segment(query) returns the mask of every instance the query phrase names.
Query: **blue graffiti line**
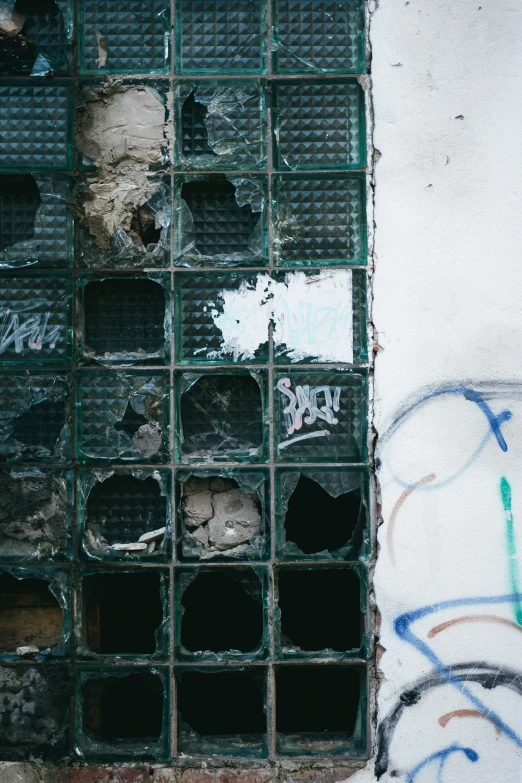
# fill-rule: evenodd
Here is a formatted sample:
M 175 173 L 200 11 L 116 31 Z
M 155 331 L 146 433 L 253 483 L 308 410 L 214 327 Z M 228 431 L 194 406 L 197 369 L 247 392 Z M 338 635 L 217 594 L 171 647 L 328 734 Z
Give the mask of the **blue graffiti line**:
M 482 606 L 488 604 L 512 604 L 522 600 L 522 593 L 515 593 L 506 595 L 486 597 L 480 597 L 449 600 L 421 608 L 411 612 L 400 615 L 395 621 L 394 625 L 395 631 L 399 637 L 411 645 L 422 655 L 427 659 L 447 682 L 452 685 L 480 711 L 487 714 L 489 719 L 515 743 L 517 747 L 522 748 L 522 737 L 498 715 L 476 696 L 453 672 L 450 666 L 445 665 L 429 645 L 412 632 L 411 625 L 418 620 L 442 610 L 464 606 Z
M 455 753 L 462 753 L 472 762 L 476 762 L 480 756 L 471 748 L 464 747 L 457 744 L 453 744 L 429 756 L 418 764 L 407 774 L 406 783 L 414 783 L 417 776 L 425 767 L 435 761 L 439 761 L 439 767 L 437 777 L 437 783 L 443 783 L 442 778 L 442 772 L 448 757 Z

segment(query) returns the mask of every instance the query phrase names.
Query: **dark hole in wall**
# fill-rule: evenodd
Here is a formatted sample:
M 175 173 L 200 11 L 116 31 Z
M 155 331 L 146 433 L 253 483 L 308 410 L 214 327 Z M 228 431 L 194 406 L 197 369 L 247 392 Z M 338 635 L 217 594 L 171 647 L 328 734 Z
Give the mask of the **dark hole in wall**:
M 185 156 L 195 155 L 214 154 L 209 146 L 208 139 L 208 133 L 205 121 L 208 111 L 205 105 L 199 102 L 195 99 L 194 92 L 191 92 L 184 102 L 182 109 L 182 151 Z
M 358 522 L 361 505 L 361 496 L 359 488 L 334 498 L 317 482 L 302 474 L 288 502 L 288 508 L 284 523 L 287 541 L 293 541 L 304 554 L 316 553 L 326 550 L 333 552 L 347 543 L 350 539 Z
M 305 651 L 317 651 L 329 648 L 335 651 L 347 651 L 360 647 L 361 637 L 362 617 L 360 607 L 360 584 L 358 576 L 354 571 L 346 569 L 297 569 L 279 568 L 278 573 L 278 602 L 281 612 L 281 633 L 291 646 L 296 646 Z
M 145 246 L 150 253 L 153 249 L 160 240 L 162 229 L 156 227 L 155 215 L 152 209 L 146 205 L 141 205 L 136 211 L 131 221 L 129 234 L 136 244 Z
M 122 677 L 91 678 L 82 685 L 83 709 L 83 729 L 103 741 L 117 744 L 131 741 L 156 742 L 162 733 L 164 692 L 161 678 L 151 673 L 137 673 Z
M 141 426 L 148 423 L 148 419 L 135 411 L 130 401 L 129 401 L 122 419 L 114 424 L 114 429 L 117 431 L 123 431 L 128 437 L 132 438 L 137 432 Z
M 116 474 L 94 485 L 89 494 L 87 502 L 87 527 L 105 538 L 109 544 L 136 542 L 142 534 L 166 526 L 167 505 L 165 496 L 161 495 L 160 484 L 151 476 L 144 479 L 139 479 L 129 474 Z
M 46 399 L 32 405 L 23 413 L 15 419 L 13 429 L 13 438 L 23 444 L 26 449 L 31 448 L 38 452 L 45 450 L 52 454 L 65 422 L 66 413 L 64 400 L 52 400 Z
M 19 242 L 26 241 L 34 238 L 34 227 L 36 215 L 41 202 L 39 190 L 33 175 L 26 175 L 0 175 L 0 250 L 5 250 Z
M 196 250 L 204 256 L 227 255 L 247 252 L 252 234 L 260 216 L 253 212 L 250 203 L 240 207 L 235 198 L 235 186 L 225 179 L 216 178 L 211 180 L 187 182 L 183 184 L 181 196 L 187 204 L 192 215 Z
M 142 351 L 149 354 L 161 351 L 164 341 L 165 293 L 160 283 L 147 279 L 114 279 L 90 282 L 86 285 L 84 295 L 85 321 L 85 348 L 96 355 L 127 353 Z
M 83 578 L 84 626 L 86 645 L 93 652 L 103 654 L 153 654 L 156 650 L 156 642 L 155 631 L 163 621 L 163 611 L 160 588 L 160 574 L 145 571 L 138 573 L 113 573 L 91 574 Z
M 261 644 L 263 632 L 263 611 L 261 601 L 254 598 L 247 590 L 256 591 L 261 599 L 261 586 L 259 578 L 253 572 L 216 570 L 212 572 L 200 572 L 184 591 L 182 599 L 184 610 L 181 620 L 181 645 L 191 652 L 210 650 L 216 652 L 235 650 L 242 652 L 250 652 Z M 243 578 L 244 584 L 240 581 L 240 574 Z
M 12 574 L 4 573 L 0 575 L 0 653 L 15 652 L 16 648 L 27 645 L 33 645 L 41 649 L 60 643 L 63 623 L 63 612 L 56 597 L 50 592 L 48 580 L 35 578 L 17 579 Z
M 14 7 L 14 12 L 23 17 L 13 34 L 0 34 L 0 73 L 9 74 L 30 74 L 39 54 L 50 63 L 64 59 L 67 42 L 64 20 L 58 6 L 54 0 L 17 0 Z

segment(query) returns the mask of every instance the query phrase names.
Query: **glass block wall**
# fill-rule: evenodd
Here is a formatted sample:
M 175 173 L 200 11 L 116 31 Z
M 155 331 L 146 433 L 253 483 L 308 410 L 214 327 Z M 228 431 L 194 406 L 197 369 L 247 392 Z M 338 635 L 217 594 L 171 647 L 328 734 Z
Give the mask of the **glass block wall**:
M 0 726 L 0 760 L 43 758 L 61 762 L 187 762 L 187 757 L 250 759 L 364 757 L 367 749 L 372 620 L 368 600 L 368 570 L 372 555 L 368 439 L 368 392 L 365 79 L 364 8 L 358 0 L 192 0 L 48 0 L 15 2 L 0 20 L 0 655 L 0 695 L 11 705 Z

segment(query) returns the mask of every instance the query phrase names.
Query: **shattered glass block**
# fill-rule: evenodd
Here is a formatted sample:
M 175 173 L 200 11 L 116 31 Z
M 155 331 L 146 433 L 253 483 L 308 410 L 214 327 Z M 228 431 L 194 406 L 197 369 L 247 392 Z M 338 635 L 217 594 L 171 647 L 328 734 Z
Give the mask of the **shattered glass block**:
M 76 733 L 75 750 L 80 759 L 111 762 L 139 760 L 168 761 L 170 756 L 170 675 L 168 667 L 156 665 L 152 668 L 144 666 L 114 666 L 106 667 L 81 665 L 76 668 Z
M 71 525 L 73 510 L 73 490 L 72 473 L 68 471 L 32 468 L 4 468 L 0 472 L 0 559 L 4 561 L 34 561 L 41 562 L 66 560 L 71 558 Z
M 273 138 L 276 168 L 302 170 L 336 168 L 347 169 L 362 168 L 366 162 L 366 143 L 364 105 L 364 94 L 357 80 L 331 81 L 277 81 L 273 87 Z
M 196 170 L 243 169 L 257 169 L 265 166 L 267 151 L 267 121 L 265 87 L 258 81 L 209 81 L 178 84 L 175 88 L 175 134 L 177 163 L 184 168 Z
M 72 283 L 70 278 L 52 274 L 46 275 L 27 273 L 22 277 L 7 273 L 0 274 L 0 366 L 23 364 L 41 365 L 46 364 L 67 364 L 71 361 Z
M 79 50 L 80 74 L 152 73 L 164 73 L 168 71 L 170 12 L 170 3 L 166 0 L 127 0 L 116 4 L 111 0 L 79 0 Z
M 368 473 L 366 469 L 345 468 L 324 468 L 282 469 L 276 471 L 276 543 L 277 559 L 285 561 L 307 560 L 322 561 L 363 559 L 369 554 L 371 547 L 369 524 L 370 516 Z
M 280 372 L 275 375 L 274 402 L 274 420 L 276 459 L 281 462 L 324 462 L 329 460 L 339 462 L 364 462 L 367 457 L 367 378 L 365 373 L 346 370 L 303 370 L 299 372 L 290 369 L 287 373 Z
M 169 425 L 169 373 L 142 371 L 130 372 L 121 371 L 103 372 L 82 371 L 77 377 L 77 454 L 80 461 L 99 460 L 118 460 L 140 462 L 164 462 L 167 456 Z
M 5 6 L 1 9 L 4 15 L 2 30 L 3 34 L 0 38 L 0 75 L 8 75 L 47 76 L 53 73 L 65 74 L 70 72 L 71 62 L 72 7 L 69 0 L 17 0 L 11 3 L 13 10 Z
M 244 0 L 240 3 L 235 0 L 179 0 L 176 23 L 177 35 L 177 50 L 176 69 L 181 74 L 219 73 L 247 73 L 256 74 L 266 72 L 266 6 L 262 0 Z
M 267 183 L 265 177 L 249 176 L 228 177 L 207 175 L 196 177 L 176 177 L 174 210 L 175 236 L 174 257 L 176 266 L 210 265 L 215 266 L 264 265 L 268 263 L 267 214 Z
M 96 469 L 79 471 L 77 489 L 79 498 L 78 512 L 82 559 L 113 562 L 124 561 L 129 562 L 154 561 L 165 562 L 169 559 L 171 548 L 171 475 L 169 470 L 109 470 Z
M 170 337 L 172 329 L 170 309 L 170 276 L 157 274 L 143 275 L 136 274 L 133 278 L 119 276 L 103 277 L 84 275 L 78 279 L 80 320 L 79 348 L 84 360 L 108 364 L 164 363 L 170 360 Z
M 274 251 L 279 266 L 307 265 L 366 264 L 366 250 L 365 184 L 363 175 L 352 174 L 348 175 L 337 174 L 327 177 L 321 174 L 311 175 L 280 175 L 274 178 Z
M 216 470 L 176 471 L 176 495 L 178 556 L 182 560 L 206 561 L 211 560 L 266 560 L 269 555 L 270 504 L 269 497 L 269 476 L 265 469 L 250 470 Z
M 360 0 L 274 0 L 274 26 L 273 55 L 275 69 L 281 73 L 339 72 L 344 73 L 363 73 L 365 69 L 364 14 L 364 3 Z
M 68 84 L 55 81 L 51 84 L 38 85 L 12 81 L 6 82 L 0 86 L 0 126 L 2 130 L 2 144 L 0 148 L 0 169 L 6 171 L 41 171 L 62 170 L 70 168 L 72 161 L 72 92 Z
M 5 371 L 0 373 L 0 462 L 44 461 L 49 462 L 63 462 L 70 458 L 71 420 L 70 402 L 71 392 L 71 380 L 69 375 L 28 371 L 17 374 Z
M 239 370 L 233 373 L 224 369 L 218 373 L 175 373 L 176 459 L 182 462 L 257 462 L 266 460 L 267 440 L 267 424 L 266 401 L 267 377 L 264 371 L 247 372 Z

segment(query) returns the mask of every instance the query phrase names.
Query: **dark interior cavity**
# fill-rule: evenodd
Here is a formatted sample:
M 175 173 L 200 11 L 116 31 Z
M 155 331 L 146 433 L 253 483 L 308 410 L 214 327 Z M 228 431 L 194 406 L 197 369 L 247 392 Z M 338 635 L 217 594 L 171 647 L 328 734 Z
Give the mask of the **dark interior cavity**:
M 129 401 L 122 419 L 114 424 L 114 429 L 117 431 L 123 431 L 131 439 L 137 432 L 141 426 L 148 423 L 148 419 L 135 411 L 130 401 Z
M 205 105 L 197 101 L 192 91 L 184 101 L 182 109 L 182 151 L 183 155 L 188 156 L 195 155 L 214 154 L 208 143 L 208 133 L 205 121 L 208 111 Z
M 156 228 L 155 214 L 152 209 L 147 205 L 143 205 L 138 208 L 131 221 L 130 228 L 130 236 L 137 244 L 141 244 L 151 251 L 160 240 L 162 228 Z
M 0 653 L 15 652 L 16 648 L 29 645 L 44 649 L 60 643 L 63 623 L 63 612 L 56 597 L 50 592 L 48 580 L 35 578 L 17 579 L 12 574 L 4 573 L 0 575 Z
M 36 215 L 41 201 L 38 186 L 33 176 L 29 174 L 20 174 L 18 175 L 0 175 L 0 250 L 5 250 L 20 242 L 29 240 L 34 238 L 34 227 Z M 2 39 L 0 36 L 0 47 Z
M 64 400 L 54 400 L 46 399 L 32 405 L 15 419 L 13 429 L 13 437 L 27 448 L 33 448 L 37 457 L 41 451 L 52 453 L 65 423 L 66 412 Z
M 36 60 L 39 55 L 51 65 L 56 62 L 60 63 L 65 57 L 67 42 L 64 20 L 55 0 L 17 0 L 14 6 L 14 12 L 22 17 L 20 29 L 12 34 L 0 34 L 0 73 L 14 75 L 30 75 Z

